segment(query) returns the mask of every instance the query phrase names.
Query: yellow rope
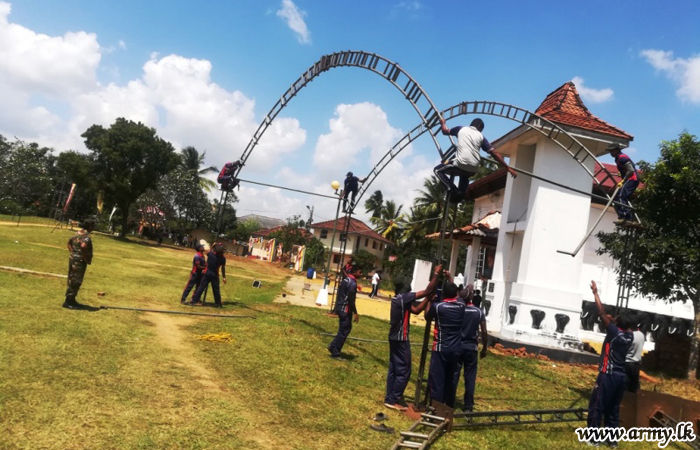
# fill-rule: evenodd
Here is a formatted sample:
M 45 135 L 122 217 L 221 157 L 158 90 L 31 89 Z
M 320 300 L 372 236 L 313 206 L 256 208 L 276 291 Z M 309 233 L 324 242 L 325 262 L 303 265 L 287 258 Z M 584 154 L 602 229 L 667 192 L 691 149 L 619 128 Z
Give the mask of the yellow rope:
M 231 333 L 227 332 L 222 332 L 218 333 L 210 333 L 202 335 L 196 335 L 195 338 L 199 340 L 205 341 L 222 342 L 232 342 L 233 340 Z

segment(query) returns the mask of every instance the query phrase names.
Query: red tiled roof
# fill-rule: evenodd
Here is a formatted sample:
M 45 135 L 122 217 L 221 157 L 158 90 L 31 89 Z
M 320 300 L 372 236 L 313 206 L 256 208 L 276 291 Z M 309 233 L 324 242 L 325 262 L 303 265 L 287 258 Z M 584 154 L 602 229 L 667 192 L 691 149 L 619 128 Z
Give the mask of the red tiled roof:
M 388 240 L 378 233 L 373 230 L 363 222 L 351 217 L 348 230 L 348 234 L 356 234 L 371 238 L 388 244 L 393 245 L 391 241 Z M 332 230 L 334 227 L 334 222 L 333 220 L 312 224 L 310 228 L 319 229 L 328 229 Z M 345 229 L 347 217 L 338 218 L 337 230 L 341 231 Z
M 579 95 L 573 82 L 569 81 L 554 91 L 549 94 L 535 112 L 537 114 L 555 123 L 577 127 L 583 129 L 613 136 L 629 140 L 633 140 L 633 136 L 591 114 L 583 103 Z
M 272 228 L 259 230 L 250 234 L 254 237 L 261 237 L 266 238 L 272 233 L 279 231 L 281 231 L 284 226 L 280 226 Z M 311 235 L 307 230 L 303 228 L 298 229 L 302 236 Z
M 454 239 L 464 236 L 497 237 L 501 219 L 501 212 L 497 210 L 491 210 L 486 215 L 476 222 L 453 230 L 451 234 L 448 230 L 447 235 L 453 234 Z M 424 236 L 429 239 L 440 239 L 441 232 L 437 232 Z

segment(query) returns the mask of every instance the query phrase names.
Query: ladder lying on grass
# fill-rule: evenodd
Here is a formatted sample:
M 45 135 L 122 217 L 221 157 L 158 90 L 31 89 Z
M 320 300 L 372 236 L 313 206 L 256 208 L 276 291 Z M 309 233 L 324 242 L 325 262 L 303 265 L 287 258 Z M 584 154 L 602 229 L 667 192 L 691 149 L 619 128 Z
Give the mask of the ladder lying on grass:
M 454 413 L 452 420 L 436 415 L 422 414 L 420 419 L 411 426 L 408 431 L 401 432 L 399 440 L 393 445 L 392 450 L 411 449 L 425 450 L 445 432 L 454 429 L 466 429 L 483 426 L 542 424 L 585 421 L 587 416 L 587 408 L 574 408 L 572 409 L 551 409 L 504 411 L 468 412 Z M 693 449 L 700 450 L 700 446 Z

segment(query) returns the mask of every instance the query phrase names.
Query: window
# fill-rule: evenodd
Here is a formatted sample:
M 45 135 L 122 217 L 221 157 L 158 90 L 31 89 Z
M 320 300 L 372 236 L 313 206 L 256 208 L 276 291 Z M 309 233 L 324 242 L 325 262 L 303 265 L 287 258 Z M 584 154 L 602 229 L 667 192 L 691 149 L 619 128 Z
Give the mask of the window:
M 341 234 L 339 238 L 340 243 L 341 242 L 345 242 L 347 239 L 347 234 L 345 233 L 341 233 Z
M 384 248 L 383 243 L 380 243 L 379 249 L 381 252 Z
M 326 229 L 322 229 L 320 235 L 320 239 L 326 239 L 328 235 L 328 230 Z
M 368 247 L 369 242 L 367 237 L 365 240 L 365 245 L 363 246 Z
M 372 242 L 372 247 L 373 249 L 377 249 L 377 242 L 375 241 Z
M 334 254 L 333 257 L 333 264 L 339 264 L 340 262 L 340 254 Z

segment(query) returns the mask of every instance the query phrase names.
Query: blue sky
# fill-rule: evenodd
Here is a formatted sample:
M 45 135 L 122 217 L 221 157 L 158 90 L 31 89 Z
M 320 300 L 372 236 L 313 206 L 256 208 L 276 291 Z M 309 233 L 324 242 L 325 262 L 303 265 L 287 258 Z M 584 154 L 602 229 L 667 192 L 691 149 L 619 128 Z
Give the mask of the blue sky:
M 26 0 L 0 3 L 0 97 L 5 101 L 0 116 L 0 133 L 52 146 L 58 150 L 83 149 L 80 134 L 94 122 L 108 126 L 119 115 L 146 123 L 178 147 L 192 145 L 207 152 L 207 162 L 218 166 L 239 156 L 265 114 L 292 82 L 324 54 L 350 49 L 374 52 L 396 62 L 417 80 L 440 109 L 467 100 L 496 100 L 534 111 L 547 94 L 569 80 L 574 80 L 590 112 L 635 136 L 630 152 L 633 159 L 657 160 L 659 141 L 673 139 L 684 130 L 700 135 L 700 1 L 675 1 L 668 6 L 649 1 L 600 2 L 522 1 L 272 1 L 70 1 Z M 347 169 L 363 176 L 382 153 L 420 120 L 402 96 L 382 78 L 361 69 L 345 68 L 324 73 L 303 90 L 281 114 L 242 173 L 242 177 L 326 193 L 331 179 L 342 179 Z M 427 137 L 414 143 L 373 186 L 407 206 L 438 158 L 431 141 Z M 334 202 L 248 186 L 240 192 L 239 214 L 255 213 L 282 218 L 295 213 L 306 215 L 306 205 L 315 205 L 317 219 L 332 218 Z M 485 135 L 493 140 L 514 127 L 511 122 L 487 117 Z

